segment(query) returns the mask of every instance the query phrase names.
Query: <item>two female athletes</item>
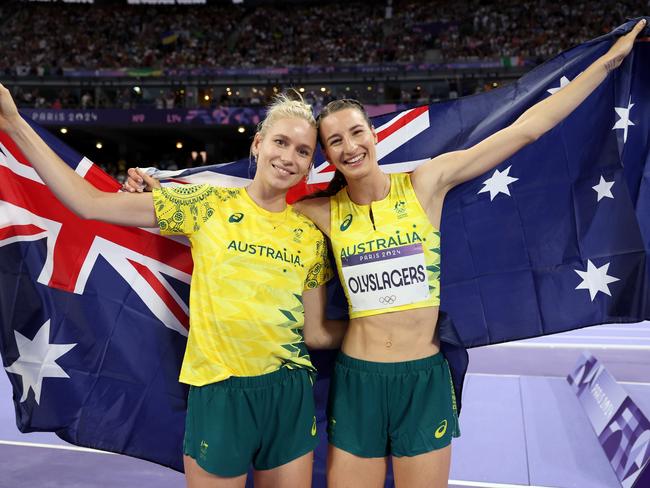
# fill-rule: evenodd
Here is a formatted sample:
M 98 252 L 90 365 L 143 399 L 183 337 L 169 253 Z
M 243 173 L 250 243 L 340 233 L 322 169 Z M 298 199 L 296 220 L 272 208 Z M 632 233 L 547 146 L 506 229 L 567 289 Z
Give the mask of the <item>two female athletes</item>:
M 336 259 L 350 305 L 351 322 L 335 372 L 330 405 L 329 483 L 333 486 L 380 486 L 384 480 L 388 453 L 392 455 L 397 486 L 445 486 L 448 475 L 450 455 L 449 443 L 457 428 L 451 387 L 445 362 L 440 358 L 435 334 L 439 301 L 439 227 L 445 193 L 456 185 L 485 173 L 549 130 L 575 109 L 625 58 L 646 21 L 642 21 L 564 89 L 526 111 L 516 122 L 467 150 L 443 154 L 422 165 L 411 175 L 385 175 L 377 165 L 374 128 L 357 102 L 342 101 L 329 106 L 320 117 L 320 138 L 326 155 L 348 184 L 334 195 L 303 202 L 298 208 L 331 237 Z M 284 183 L 302 175 L 298 163 L 284 161 L 282 154 L 267 158 L 263 135 L 252 144 L 259 152 L 258 172 L 266 174 L 244 191 L 200 187 L 188 192 L 159 189 L 154 195 L 156 217 L 150 197 L 135 195 L 129 201 L 118 195 L 101 195 L 93 188 L 76 189 L 76 177 L 19 118 L 7 91 L 0 89 L 0 129 L 9 132 L 42 177 L 65 203 L 85 216 L 130 225 L 147 226 L 157 222 L 162 229 L 189 234 L 194 247 L 205 249 L 202 242 L 217 238 L 216 233 L 206 231 L 216 214 L 234 225 L 246 218 L 246 212 L 265 209 L 273 213 L 283 209 L 280 196 L 287 192 Z M 266 445 L 248 456 L 262 471 L 281 458 L 273 447 L 277 432 L 256 432 L 261 438 L 251 442 L 240 438 L 247 425 L 244 421 L 231 433 L 218 432 L 212 439 L 223 446 L 225 439 L 233 439 L 232 447 Z M 219 478 L 199 469 L 196 460 L 209 457 L 210 443 L 196 437 L 194 450 L 188 447 L 186 438 L 188 480 L 196 480 L 195 486 L 219 486 L 241 486 L 242 478 Z M 190 398 L 190 414 L 195 402 L 211 412 L 247 390 L 249 394 L 284 382 L 284 376 L 261 382 L 241 381 L 218 394 L 211 391 L 208 400 Z M 272 257 L 288 264 L 307 263 L 296 254 L 265 244 L 245 241 L 256 233 L 251 232 L 229 240 L 227 249 L 235 253 Z M 259 475 L 260 483 L 282 484 L 286 466 L 296 466 L 297 479 L 306 479 L 307 454 L 273 470 L 275 478 Z M 312 261 L 302 286 L 311 282 L 317 291 L 326 277 L 323 254 Z M 263 212 L 255 217 L 268 220 L 267 232 L 275 231 L 297 216 L 287 209 L 277 221 Z M 211 297 L 193 290 L 191 308 L 206 307 L 202 317 L 208 324 L 216 310 L 200 301 Z M 217 255 L 206 253 L 202 272 L 219 272 Z M 291 360 L 280 359 L 280 363 L 308 367 L 301 352 L 292 351 Z M 299 147 L 291 137 L 272 142 L 300 154 Z M 243 404 L 264 400 L 250 396 L 228 411 L 237 414 Z M 312 295 L 322 317 L 322 294 L 304 292 L 304 297 Z M 219 342 L 215 329 L 205 328 L 205 337 Z M 303 396 L 305 389 L 291 387 L 291 397 Z M 238 344 L 242 337 L 228 334 L 229 345 Z M 206 291 L 218 281 L 216 276 L 206 279 Z M 252 411 L 246 421 L 264 424 Z M 228 216 L 219 212 L 223 205 L 232 213 Z M 384 275 L 390 276 L 390 282 L 378 284 Z M 302 420 L 304 410 L 298 407 L 296 416 Z M 195 408 L 200 422 L 208 419 Z M 273 185 L 282 180 L 282 192 Z M 188 432 L 194 428 L 188 414 Z M 308 451 L 308 443 L 295 442 Z M 391 288 L 391 293 L 376 293 Z M 322 253 L 322 245 L 313 254 Z M 270 374 L 288 370 L 280 368 Z M 215 385 L 227 383 L 217 379 Z
M 299 202 L 295 207 L 310 218 L 331 240 L 334 256 L 349 304 L 351 320 L 337 362 L 330 392 L 328 478 L 329 486 L 383 486 L 389 453 L 392 457 L 394 477 L 397 487 L 446 486 L 449 470 L 451 437 L 458 434 L 455 404 L 446 363 L 440 356 L 436 330 L 439 303 L 440 239 L 439 228 L 445 195 L 453 187 L 487 172 L 551 129 L 573 111 L 631 51 L 634 41 L 646 24 L 642 20 L 578 77 L 562 90 L 532 107 L 512 124 L 469 149 L 442 154 L 423 164 L 411 174 L 386 175 L 378 166 L 376 152 L 376 134 L 362 106 L 357 101 L 339 100 L 328 105 L 319 116 L 319 139 L 327 159 L 337 170 L 328 195 Z

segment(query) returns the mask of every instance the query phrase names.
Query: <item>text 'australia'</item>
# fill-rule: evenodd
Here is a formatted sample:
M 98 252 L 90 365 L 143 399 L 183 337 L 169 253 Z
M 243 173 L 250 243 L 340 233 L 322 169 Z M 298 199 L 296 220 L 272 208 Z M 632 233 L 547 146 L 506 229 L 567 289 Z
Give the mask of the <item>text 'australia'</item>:
M 300 256 L 293 254 L 285 249 L 281 250 L 269 246 L 258 244 L 251 244 L 239 241 L 233 240 L 228 244 L 228 249 L 243 253 L 259 256 L 281 261 L 302 267 L 303 265 L 300 260 Z
M 422 240 L 415 230 L 411 232 L 398 233 L 388 238 L 380 238 L 358 243 L 348 246 L 343 247 L 341 250 L 341 258 L 363 253 L 370 252 L 421 242 Z

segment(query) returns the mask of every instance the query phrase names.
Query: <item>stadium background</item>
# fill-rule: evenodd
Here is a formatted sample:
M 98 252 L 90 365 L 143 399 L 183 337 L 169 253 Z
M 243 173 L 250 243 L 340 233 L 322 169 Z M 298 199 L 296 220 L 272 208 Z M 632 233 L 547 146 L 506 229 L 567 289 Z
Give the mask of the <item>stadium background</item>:
M 457 2 L 400 0 L 368 2 L 312 1 L 206 1 L 204 5 L 175 5 L 200 1 L 139 0 L 148 5 L 128 5 L 126 0 L 22 1 L 4 1 L 0 9 L 0 80 L 10 89 L 23 113 L 55 132 L 66 142 L 121 180 L 125 167 L 154 165 L 168 169 L 231 161 L 245 156 L 256 124 L 273 94 L 294 86 L 317 108 L 335 97 L 359 98 L 373 115 L 490 90 L 513 81 L 538 64 L 565 49 L 605 33 L 629 18 L 643 14 L 647 0 L 570 2 L 462 0 Z
M 380 1 L 376 2 L 298 1 L 207 1 L 202 5 L 128 5 L 126 0 L 30 1 L 11 0 L 0 3 L 0 81 L 10 89 L 24 115 L 36 121 L 121 180 L 127 167 L 137 165 L 174 169 L 235 160 L 246 156 L 255 125 L 263 115 L 263 105 L 277 92 L 293 86 L 318 108 L 335 97 L 359 98 L 373 115 L 492 90 L 509 83 L 561 51 L 612 30 L 627 19 L 650 11 L 647 0 L 571 2 L 523 1 Z M 464 437 L 456 444 L 451 477 L 467 472 L 468 463 L 483 474 L 474 478 L 492 482 L 451 482 L 452 486 L 513 486 L 517 477 L 533 479 L 531 458 L 519 459 L 507 445 L 513 439 L 496 426 L 484 425 L 485 412 L 500 410 L 530 427 L 541 418 L 518 419 L 521 412 L 510 406 L 520 400 L 510 375 L 530 375 L 532 382 L 544 389 L 542 376 L 566 377 L 583 345 L 609 348 L 598 352 L 618 379 L 636 384 L 649 380 L 636 365 L 647 363 L 638 350 L 625 349 L 632 344 L 650 347 L 646 329 L 631 325 L 626 330 L 590 329 L 571 335 L 473 350 L 469 382 L 484 374 L 482 387 L 468 390 L 464 419 Z M 14 446 L 10 456 L 4 449 L 0 473 L 13 469 L 11 480 L 28 478 L 29 466 L 49 468 L 51 474 L 35 478 L 41 486 L 178 486 L 183 477 L 164 468 L 123 457 L 105 456 L 101 461 L 86 453 L 72 453 L 67 459 L 27 450 L 24 457 Z M 5 429 L 13 423 L 9 387 L 0 383 L 2 439 L 25 439 Z M 593 470 L 592 486 L 614 486 L 608 465 Z M 558 425 L 545 425 L 550 430 L 565 428 L 564 422 L 581 422 L 577 412 L 557 414 Z M 502 454 L 485 440 L 471 437 L 473 430 L 502 439 Z M 646 390 L 638 386 L 640 405 L 650 412 Z M 58 443 L 45 435 L 30 434 L 32 442 Z M 495 404 L 475 401 L 490 393 L 499 392 Z M 583 448 L 585 458 L 601 455 L 596 446 Z M 571 431 L 575 441 L 589 443 L 588 434 Z M 558 458 L 574 455 L 558 444 Z M 584 486 L 564 473 L 567 486 Z M 67 468 L 77 465 L 82 470 L 73 476 Z M 93 482 L 92 477 L 109 476 L 109 481 Z

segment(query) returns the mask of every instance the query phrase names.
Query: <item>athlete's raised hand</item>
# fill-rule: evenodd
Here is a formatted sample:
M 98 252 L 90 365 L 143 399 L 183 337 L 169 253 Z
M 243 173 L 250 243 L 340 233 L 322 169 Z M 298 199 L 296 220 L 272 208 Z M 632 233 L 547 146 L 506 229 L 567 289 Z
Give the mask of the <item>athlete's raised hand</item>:
M 607 78 L 608 73 L 620 66 L 624 59 L 631 51 L 636 39 L 648 22 L 643 18 L 626 34 L 618 39 L 605 54 L 597 59 L 568 85 L 529 108 L 511 125 L 500 130 L 470 148 L 441 155 L 417 168 L 414 172 L 412 179 L 414 187 L 421 201 L 433 208 L 442 208 L 441 200 L 450 188 L 476 177 L 492 169 L 528 144 L 536 140 L 564 119 Z
M 635 41 L 638 36 L 647 25 L 646 19 L 641 19 L 627 34 L 621 37 L 616 41 L 605 55 L 606 61 L 605 66 L 608 72 L 610 72 L 620 66 L 625 58 L 631 51 Z
M 14 101 L 8 89 L 1 84 L 0 85 L 0 130 L 5 132 L 17 123 L 21 119 Z

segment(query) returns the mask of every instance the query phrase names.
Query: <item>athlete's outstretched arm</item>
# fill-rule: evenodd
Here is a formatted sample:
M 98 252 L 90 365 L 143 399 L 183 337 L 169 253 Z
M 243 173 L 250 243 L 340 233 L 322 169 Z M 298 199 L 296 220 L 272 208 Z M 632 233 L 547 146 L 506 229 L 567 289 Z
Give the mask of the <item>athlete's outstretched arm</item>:
M 20 115 L 8 90 L 0 84 L 0 129 L 11 137 L 41 178 L 54 194 L 70 209 L 83 218 L 101 220 L 117 224 L 142 227 L 156 227 L 157 223 L 151 194 L 112 193 L 100 191 L 76 173 L 56 155 Z
M 561 90 L 536 104 L 526 111 L 511 125 L 497 132 L 470 148 L 443 154 L 425 163 L 414 171 L 412 180 L 418 196 L 423 203 L 430 203 L 435 194 L 442 195 L 455 186 L 478 176 L 493 168 L 525 146 L 536 140 L 563 120 L 597 88 L 612 70 L 616 69 L 631 51 L 636 38 L 646 25 L 646 21 L 642 18 L 629 33 L 619 38 L 606 53 L 594 62 L 582 73 Z
M 330 320 L 326 318 L 326 285 L 321 285 L 316 288 L 303 291 L 303 302 L 305 314 L 305 319 L 303 333 L 305 342 L 308 347 L 316 349 L 332 349 L 340 347 L 348 325 L 348 321 L 336 320 Z

